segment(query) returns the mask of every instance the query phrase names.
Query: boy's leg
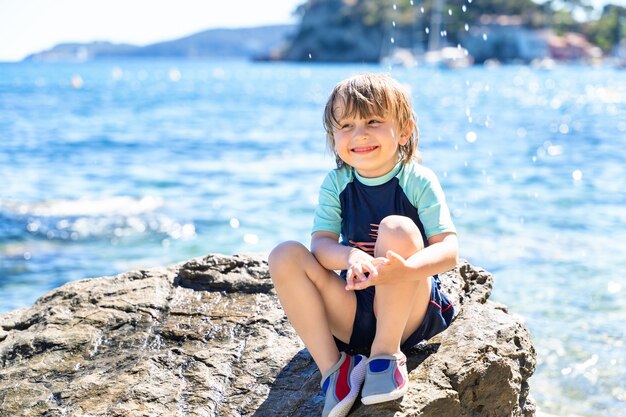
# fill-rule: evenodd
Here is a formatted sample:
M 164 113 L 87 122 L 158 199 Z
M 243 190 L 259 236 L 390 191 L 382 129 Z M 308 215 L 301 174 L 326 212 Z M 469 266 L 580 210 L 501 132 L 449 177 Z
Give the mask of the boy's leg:
M 376 335 L 371 350 L 371 356 L 382 354 L 393 354 L 400 353 L 401 343 L 409 337 L 419 326 L 423 320 L 429 304 L 431 289 L 431 279 L 427 279 L 416 282 L 409 282 L 398 284 L 376 286 L 376 292 L 374 306 L 377 319 Z M 405 259 L 423 248 L 422 236 L 418 228 L 411 219 L 401 216 L 389 216 L 382 221 L 379 227 L 379 234 L 375 250 L 375 257 L 384 256 L 388 250 L 393 250 Z
M 344 281 L 335 273 L 324 268 L 306 247 L 297 242 L 286 242 L 277 246 L 269 255 L 269 264 L 270 274 L 284 310 L 291 324 L 301 338 L 323 375 L 339 360 L 340 356 L 332 335 L 347 343 L 351 336 L 356 309 L 356 298 L 353 291 L 346 291 Z

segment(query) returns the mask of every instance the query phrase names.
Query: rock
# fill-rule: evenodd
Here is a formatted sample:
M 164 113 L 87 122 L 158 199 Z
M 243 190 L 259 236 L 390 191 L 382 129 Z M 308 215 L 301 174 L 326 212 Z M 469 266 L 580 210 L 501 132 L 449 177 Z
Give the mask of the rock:
M 69 283 L 43 296 L 32 307 L 0 315 L 0 416 L 320 416 L 323 400 L 319 388 L 319 372 L 283 314 L 273 290 L 264 257 L 211 255 L 174 266 Z M 534 416 L 535 408 L 529 393 L 528 380 L 535 368 L 535 353 L 526 328 L 500 306 L 487 301 L 492 285 L 492 275 L 463 261 L 455 270 L 441 275 L 445 288 L 462 307 L 461 312 L 447 331 L 408 352 L 411 388 L 403 400 L 375 406 L 354 405 L 352 416 Z

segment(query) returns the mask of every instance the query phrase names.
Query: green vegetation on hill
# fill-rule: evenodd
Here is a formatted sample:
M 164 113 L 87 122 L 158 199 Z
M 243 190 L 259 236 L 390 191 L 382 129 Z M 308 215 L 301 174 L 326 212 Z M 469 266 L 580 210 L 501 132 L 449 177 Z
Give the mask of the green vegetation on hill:
M 339 61 L 346 60 L 374 61 L 385 54 L 385 44 L 393 38 L 394 47 L 426 50 L 430 33 L 440 27 L 444 43 L 454 45 L 460 42 L 467 26 L 472 27 L 478 25 L 488 16 L 514 16 L 527 29 L 549 29 L 558 34 L 569 32 L 581 33 L 590 41 L 608 53 L 626 37 L 626 8 L 613 5 L 606 5 L 599 16 L 594 11 L 590 4 L 592 0 L 547 0 L 542 2 L 529 0 L 326 0 L 308 0 L 299 7 L 298 11 L 302 18 L 302 23 L 291 44 L 283 51 L 281 58 L 299 60 L 313 59 Z

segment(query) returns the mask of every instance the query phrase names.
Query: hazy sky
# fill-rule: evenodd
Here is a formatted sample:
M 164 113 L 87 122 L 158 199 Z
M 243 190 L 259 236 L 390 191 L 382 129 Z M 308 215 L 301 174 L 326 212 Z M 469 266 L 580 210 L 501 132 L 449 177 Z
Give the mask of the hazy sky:
M 303 0 L 122 0 L 0 0 L 0 61 L 19 61 L 28 54 L 50 48 L 61 42 L 87 42 L 97 40 L 107 40 L 141 45 L 163 40 L 175 39 L 213 27 L 243 27 L 270 24 L 296 22 L 292 12 Z
M 181 37 L 210 28 L 221 27 L 242 27 L 281 23 L 292 23 L 296 21 L 292 13 L 304 0 L 105 0 L 0 0 L 0 61 L 17 61 L 31 53 L 50 48 L 61 42 L 87 42 L 97 40 L 106 40 L 140 45 Z M 626 0 L 610 0 L 616 4 L 626 4 Z M 590 0 L 598 5 L 607 0 Z

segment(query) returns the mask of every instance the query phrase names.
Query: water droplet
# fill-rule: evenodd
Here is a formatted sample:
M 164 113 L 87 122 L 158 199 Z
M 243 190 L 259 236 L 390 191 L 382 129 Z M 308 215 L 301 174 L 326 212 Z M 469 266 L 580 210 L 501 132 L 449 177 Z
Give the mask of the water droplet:
M 485 33 L 483 33 L 482 37 L 485 42 L 487 39 L 487 34 Z
M 466 5 L 462 5 L 462 11 L 465 12 L 467 11 L 467 9 Z
M 465 31 L 469 31 L 469 25 L 466 23 L 464 26 Z
M 476 132 L 472 131 L 468 131 L 466 135 L 466 141 L 470 143 L 472 143 L 476 142 L 477 138 L 477 136 Z
M 394 21 L 392 21 L 392 26 L 395 27 L 396 27 L 396 22 Z
M 393 10 L 397 10 L 397 5 L 395 4 L 393 4 Z
M 428 27 L 425 28 L 425 33 L 428 34 L 430 33 L 430 31 Z
M 572 172 L 572 179 L 575 181 L 581 181 L 583 177 L 583 175 L 582 171 L 577 169 Z
M 452 14 L 452 9 L 448 9 L 448 12 L 449 16 L 452 16 L 453 12 Z
M 235 229 L 239 228 L 240 224 L 239 220 L 236 218 L 231 218 L 229 223 L 232 228 Z
M 423 15 L 425 12 L 425 11 L 424 7 L 421 7 L 420 10 Z
M 569 133 L 569 126 L 566 124 L 564 123 L 559 126 L 559 131 L 561 134 L 565 134 Z
M 312 55 L 310 52 L 308 55 L 309 59 L 312 59 Z
M 24 252 L 23 255 L 24 260 L 28 260 L 27 261 L 31 259 L 31 253 L 29 252 Z

